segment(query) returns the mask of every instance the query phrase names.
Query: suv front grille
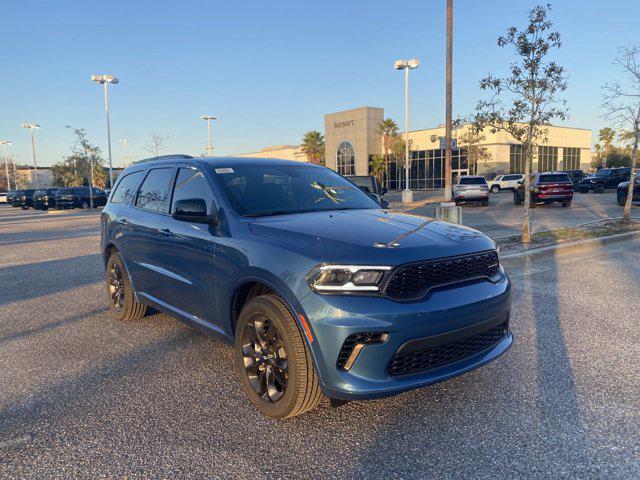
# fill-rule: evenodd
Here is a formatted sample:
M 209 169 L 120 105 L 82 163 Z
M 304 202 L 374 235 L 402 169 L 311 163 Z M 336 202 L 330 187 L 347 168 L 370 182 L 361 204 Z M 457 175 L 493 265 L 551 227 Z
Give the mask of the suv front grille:
M 499 271 L 499 260 L 496 250 L 475 254 L 436 260 L 412 263 L 398 267 L 393 271 L 389 280 L 384 288 L 384 293 L 391 298 L 399 300 L 405 300 L 421 298 L 433 287 L 483 277 L 490 277 Z
M 497 344 L 508 332 L 508 320 L 499 325 L 463 339 L 444 344 L 407 353 L 396 353 L 391 360 L 388 373 L 392 376 L 398 376 L 421 372 L 440 367 L 474 355 L 490 348 Z

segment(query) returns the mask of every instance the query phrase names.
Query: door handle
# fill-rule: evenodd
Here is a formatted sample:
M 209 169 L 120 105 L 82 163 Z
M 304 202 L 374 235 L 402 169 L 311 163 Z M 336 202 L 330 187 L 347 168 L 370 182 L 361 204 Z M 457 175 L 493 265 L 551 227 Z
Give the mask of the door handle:
M 166 237 L 168 237 L 173 236 L 173 232 L 171 230 L 167 229 L 160 229 L 159 232 L 160 235 Z

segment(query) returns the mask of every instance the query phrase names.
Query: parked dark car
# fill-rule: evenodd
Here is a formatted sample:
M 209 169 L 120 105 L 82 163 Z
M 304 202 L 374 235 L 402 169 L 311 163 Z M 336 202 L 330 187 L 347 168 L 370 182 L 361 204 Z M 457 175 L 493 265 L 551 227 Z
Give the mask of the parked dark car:
M 621 182 L 628 181 L 630 177 L 630 173 L 631 169 L 628 167 L 620 167 L 616 168 L 605 168 L 597 171 L 595 175 L 583 178 L 578 184 L 577 190 L 582 193 L 586 193 L 591 190 L 592 190 L 596 193 L 602 194 L 606 189 L 616 189 Z
M 566 173 L 558 172 L 543 172 L 531 174 L 529 187 L 531 196 L 530 204 L 531 208 L 535 208 L 539 203 L 549 204 L 556 203 L 562 203 L 562 207 L 571 207 L 574 192 L 572 181 Z M 514 205 L 520 205 L 524 202 L 525 194 L 524 184 L 521 183 L 514 191 Z
M 376 177 L 372 176 L 348 176 L 347 179 L 371 196 L 384 208 L 387 208 L 389 204 L 387 200 L 382 197 L 387 193 L 386 187 L 382 187 Z
M 90 208 L 90 194 L 88 185 L 83 187 L 61 188 L 56 192 L 55 199 L 57 207 L 62 209 L 73 208 L 81 208 L 86 209 Z M 93 204 L 94 208 L 106 205 L 107 200 L 107 196 L 104 191 L 96 187 L 92 187 L 93 199 Z
M 57 188 L 51 188 L 47 189 L 43 189 L 35 190 L 33 197 L 33 208 L 37 210 L 47 210 L 50 208 L 56 208 L 55 195 L 58 190 Z
M 572 181 L 575 190 L 580 182 L 586 175 L 584 171 L 579 169 L 577 170 L 563 170 L 562 173 L 566 173 Z
M 135 163 L 122 172 L 101 217 L 101 249 L 105 267 L 108 299 L 117 318 L 130 321 L 144 315 L 149 305 L 234 345 L 235 367 L 248 398 L 265 415 L 285 419 L 311 410 L 325 394 L 335 404 L 344 401 L 383 397 L 450 378 L 483 365 L 504 353 L 513 341 L 510 331 L 511 285 L 499 262 L 495 241 L 475 230 L 441 221 L 385 210 L 355 185 L 328 168 L 291 161 L 256 158 L 194 158 L 179 155 Z
M 10 205 L 12 205 L 14 195 L 19 191 L 17 190 L 11 190 L 7 192 L 6 197 L 6 203 Z
M 29 207 L 33 207 L 32 197 L 35 190 L 33 189 L 27 189 L 23 190 L 19 190 L 15 191 L 11 197 L 11 205 L 14 207 L 20 207 L 25 210 L 29 209 Z
M 620 183 L 617 188 L 617 201 L 618 205 L 623 206 L 625 203 L 627 198 L 630 182 L 628 179 L 627 181 Z M 636 175 L 634 181 L 633 198 L 633 202 L 637 202 L 640 201 L 640 173 Z

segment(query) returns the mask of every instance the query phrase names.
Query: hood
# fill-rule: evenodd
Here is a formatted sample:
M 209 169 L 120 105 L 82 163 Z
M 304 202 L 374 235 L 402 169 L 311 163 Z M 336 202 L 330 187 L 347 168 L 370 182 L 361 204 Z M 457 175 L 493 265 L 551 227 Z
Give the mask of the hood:
M 250 225 L 251 230 L 257 235 L 287 244 L 304 254 L 321 262 L 340 262 L 374 264 L 383 262 L 394 265 L 411 261 L 424 260 L 466 254 L 495 248 L 495 243 L 482 233 L 469 228 L 420 216 L 385 210 L 347 210 L 330 212 L 317 212 L 257 218 Z

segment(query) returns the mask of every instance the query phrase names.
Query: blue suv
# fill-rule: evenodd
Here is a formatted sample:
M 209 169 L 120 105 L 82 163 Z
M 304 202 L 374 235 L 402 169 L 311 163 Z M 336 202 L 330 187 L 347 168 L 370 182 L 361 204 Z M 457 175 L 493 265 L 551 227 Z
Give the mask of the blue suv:
M 293 417 L 314 408 L 324 394 L 336 405 L 344 401 L 383 397 L 451 378 L 491 361 L 506 351 L 512 342 L 510 330 L 511 285 L 500 264 L 495 243 L 478 231 L 440 221 L 382 209 L 369 195 L 330 169 L 305 163 L 271 159 L 233 158 L 198 158 L 176 155 L 133 164 L 122 172 L 101 215 L 101 244 L 110 304 L 120 320 L 133 320 L 144 316 L 149 305 L 234 345 L 236 368 L 246 395 L 263 414 L 277 418 Z

